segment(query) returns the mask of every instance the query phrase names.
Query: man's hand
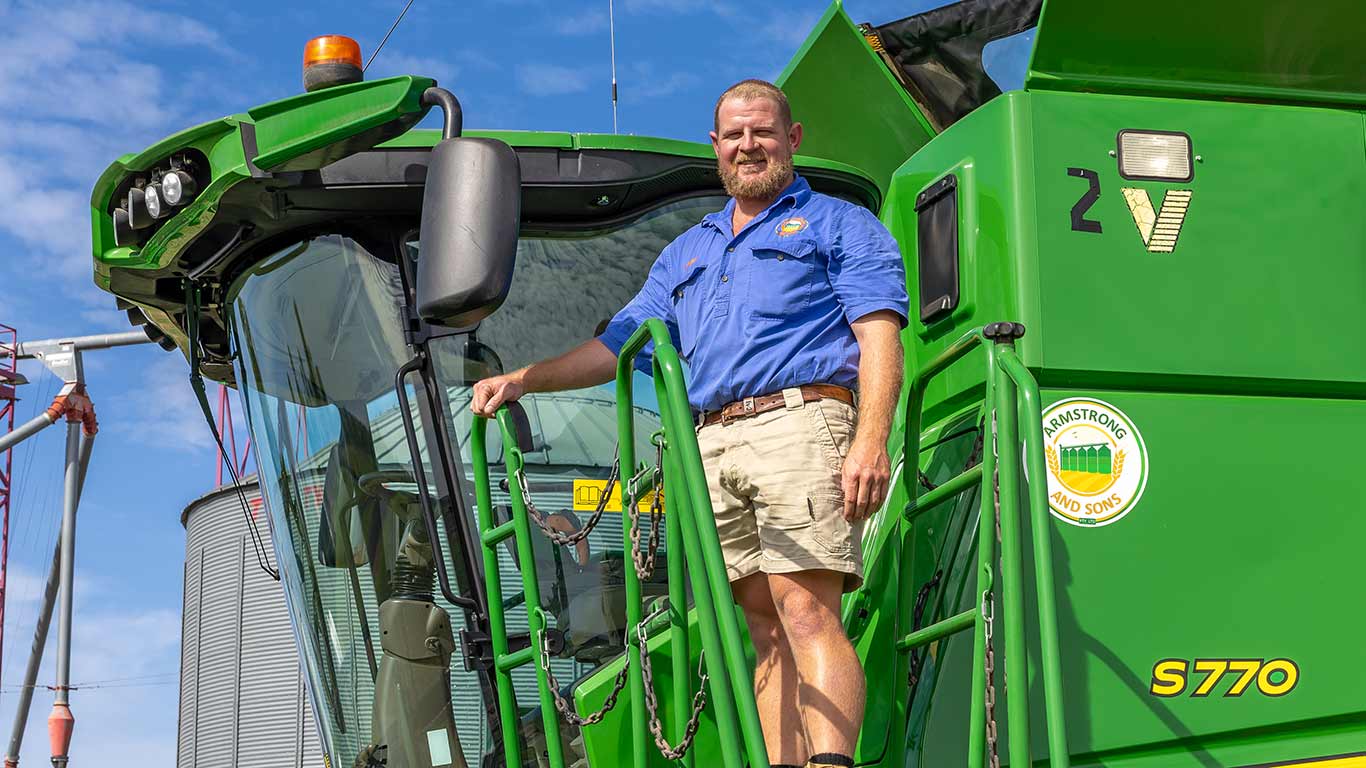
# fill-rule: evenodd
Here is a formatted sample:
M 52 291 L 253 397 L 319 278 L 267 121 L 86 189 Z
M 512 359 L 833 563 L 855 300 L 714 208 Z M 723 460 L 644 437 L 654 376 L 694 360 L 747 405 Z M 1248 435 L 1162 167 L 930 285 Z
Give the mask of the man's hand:
M 844 518 L 851 523 L 866 519 L 874 513 L 886 498 L 890 477 L 890 461 L 885 445 L 856 437 L 852 443 L 844 461 L 842 471 L 842 484 L 845 498 Z
M 496 410 L 505 403 L 517 401 L 524 393 L 524 387 L 519 372 L 482 379 L 474 384 L 471 410 L 477 415 L 492 419 Z

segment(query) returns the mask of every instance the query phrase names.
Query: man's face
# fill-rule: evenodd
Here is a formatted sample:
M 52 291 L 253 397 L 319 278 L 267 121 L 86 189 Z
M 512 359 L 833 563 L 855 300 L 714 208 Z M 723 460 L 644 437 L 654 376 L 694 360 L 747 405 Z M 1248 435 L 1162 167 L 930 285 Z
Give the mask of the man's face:
M 761 97 L 747 100 L 737 97 L 725 99 L 719 110 L 717 130 L 710 134 L 718 160 L 718 171 L 728 194 L 739 199 L 769 200 L 777 196 L 792 180 L 792 156 L 800 145 L 802 130 L 800 123 L 785 124 L 778 106 L 773 100 Z

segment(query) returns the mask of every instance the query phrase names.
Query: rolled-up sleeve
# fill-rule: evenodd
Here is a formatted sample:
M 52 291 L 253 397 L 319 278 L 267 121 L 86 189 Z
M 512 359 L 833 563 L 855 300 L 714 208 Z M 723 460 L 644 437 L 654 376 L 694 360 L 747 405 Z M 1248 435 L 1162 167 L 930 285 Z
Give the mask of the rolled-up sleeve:
M 613 354 L 618 355 L 631 335 L 648 319 L 657 318 L 664 321 L 675 347 L 680 346 L 677 325 L 669 292 L 670 256 L 671 248 L 666 247 L 652 266 L 644 284 L 634 297 L 614 315 L 598 338 Z M 651 373 L 652 343 L 648 343 L 635 361 L 635 367 L 647 374 Z
M 843 212 L 836 231 L 836 241 L 830 253 L 829 278 L 847 320 L 851 323 L 875 311 L 890 310 L 899 315 L 903 328 L 908 319 L 908 299 L 904 266 L 897 242 L 872 212 L 859 206 L 850 205 Z

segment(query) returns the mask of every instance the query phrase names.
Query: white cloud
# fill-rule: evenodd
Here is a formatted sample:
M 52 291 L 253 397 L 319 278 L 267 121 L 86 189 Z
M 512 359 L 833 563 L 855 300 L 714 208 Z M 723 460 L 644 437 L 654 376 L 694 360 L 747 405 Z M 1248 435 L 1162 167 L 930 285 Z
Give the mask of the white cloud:
M 180 620 L 178 613 L 170 608 L 110 612 L 94 604 L 98 596 L 80 588 L 83 580 L 77 578 L 77 621 L 73 623 L 71 681 L 76 688 L 71 694 L 71 709 L 77 720 L 70 752 L 73 763 L 123 768 L 174 764 L 175 740 L 164 738 L 164 723 L 177 719 Z M 47 765 L 49 751 L 46 737 L 46 722 L 52 699 L 52 693 L 40 687 L 32 699 L 20 764 Z M 55 680 L 55 649 L 56 627 L 54 623 L 38 679 L 41 686 Z M 19 684 L 27 654 L 12 654 L 7 685 Z M 0 721 L 12 722 L 17 696 L 7 695 L 0 710 Z
M 139 369 L 135 382 L 124 390 L 127 394 L 112 395 L 117 407 L 111 409 L 120 420 L 110 420 L 108 426 L 138 442 L 162 448 L 171 447 L 198 453 L 218 450 L 189 381 L 189 368 L 180 353 L 163 353 L 153 348 L 151 353 L 157 355 L 151 364 Z M 206 380 L 207 393 L 212 407 L 216 412 L 217 384 Z M 239 425 L 238 434 L 244 434 Z
M 108 300 L 90 285 L 89 189 L 110 159 L 154 141 L 164 129 L 164 109 L 171 100 L 166 72 L 138 58 L 135 51 L 193 46 L 232 55 L 211 28 L 193 19 L 128 3 L 80 3 L 57 8 L 47 3 L 24 2 L 5 6 L 0 42 L 0 139 L 0 199 L 7 200 L 7 215 L 0 219 L 0 230 L 15 236 L 26 249 L 9 257 L 22 269 L 37 269 L 54 275 L 79 309 L 105 305 Z
M 524 64 L 518 68 L 518 80 L 522 90 L 533 96 L 545 96 L 566 95 L 587 91 L 589 87 L 589 76 L 586 70 L 550 64 Z
M 628 11 L 647 13 L 657 13 L 661 12 L 679 14 L 711 13 L 723 18 L 731 18 L 739 15 L 739 11 L 732 3 L 713 0 L 625 0 L 624 5 Z
M 606 13 L 598 9 L 590 9 L 576 15 L 570 15 L 559 18 L 552 22 L 551 28 L 559 35 L 570 36 L 580 36 L 593 34 L 607 29 L 609 19 Z
M 650 99 L 670 97 L 681 91 L 700 86 L 703 82 L 703 78 L 691 71 L 672 70 L 662 74 L 651 62 L 643 62 L 633 67 L 628 79 L 622 77 L 620 85 L 620 94 L 622 101 L 628 103 L 636 99 Z
M 424 76 L 434 78 L 443 86 L 450 86 L 455 82 L 461 69 L 444 60 L 431 57 L 414 56 L 397 52 L 385 51 L 381 52 L 375 60 L 372 66 L 366 73 L 367 78 L 376 79 L 401 75 Z

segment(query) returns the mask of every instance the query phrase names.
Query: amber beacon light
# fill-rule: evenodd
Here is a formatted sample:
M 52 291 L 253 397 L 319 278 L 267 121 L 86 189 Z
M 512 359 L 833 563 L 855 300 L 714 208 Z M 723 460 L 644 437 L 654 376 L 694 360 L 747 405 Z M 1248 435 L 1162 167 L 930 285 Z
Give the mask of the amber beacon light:
M 362 59 L 359 45 L 354 39 L 340 35 L 324 35 L 309 40 L 305 47 L 303 65 L 303 77 L 305 90 L 309 92 L 338 85 L 357 82 L 363 79 Z

